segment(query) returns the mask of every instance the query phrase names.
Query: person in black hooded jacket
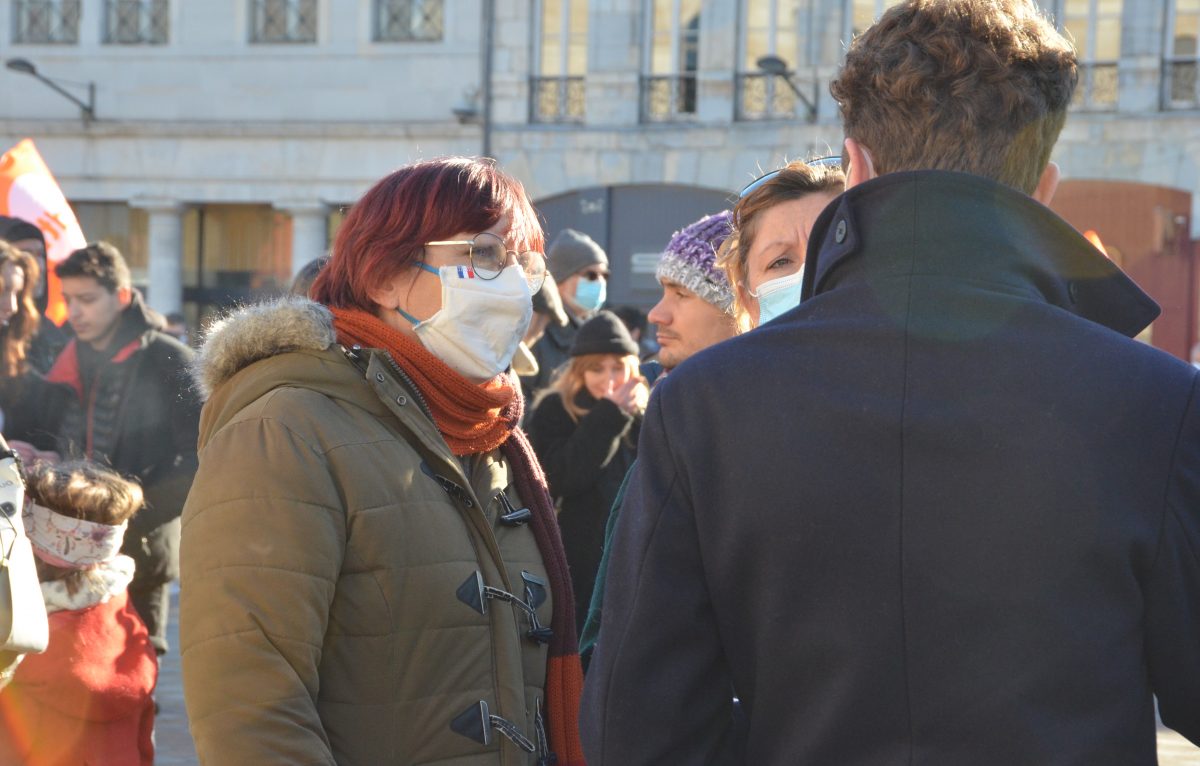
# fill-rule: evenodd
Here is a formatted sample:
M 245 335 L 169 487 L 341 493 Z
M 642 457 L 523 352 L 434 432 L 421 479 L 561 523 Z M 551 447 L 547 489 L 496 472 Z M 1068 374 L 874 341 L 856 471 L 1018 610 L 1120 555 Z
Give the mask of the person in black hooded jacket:
M 130 523 L 122 551 L 133 558 L 138 568 L 129 589 L 132 602 L 149 629 L 156 650 L 161 654 L 167 650 L 168 583 L 178 576 L 179 518 L 197 466 L 196 449 L 200 404 L 186 371 L 194 352 L 162 331 L 162 318 L 145 305 L 139 293 L 131 288 L 129 271 L 118 250 L 102 241 L 76 251 L 56 267 L 76 336 L 60 354 L 45 379 L 68 389 L 57 433 L 57 450 L 63 457 L 91 459 L 106 464 L 142 486 L 146 503 Z
M 576 620 L 580 628 L 586 615 L 602 553 L 609 510 L 634 459 L 640 422 L 649 395 L 646 382 L 639 373 L 638 347 L 619 318 L 608 311 L 599 312 L 581 326 L 570 348 L 570 360 L 557 380 L 537 400 L 529 425 L 530 440 L 543 466 L 559 511 L 558 519 L 573 585 Z

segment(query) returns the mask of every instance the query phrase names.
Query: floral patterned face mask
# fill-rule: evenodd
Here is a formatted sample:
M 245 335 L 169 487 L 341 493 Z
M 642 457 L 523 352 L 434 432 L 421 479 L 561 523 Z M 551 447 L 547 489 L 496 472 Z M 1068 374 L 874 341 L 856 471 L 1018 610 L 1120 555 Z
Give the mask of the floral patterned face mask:
M 128 521 L 116 526 L 91 522 L 62 514 L 33 502 L 27 496 L 22 518 L 36 557 L 51 565 L 71 569 L 89 569 L 112 560 L 119 554 Z

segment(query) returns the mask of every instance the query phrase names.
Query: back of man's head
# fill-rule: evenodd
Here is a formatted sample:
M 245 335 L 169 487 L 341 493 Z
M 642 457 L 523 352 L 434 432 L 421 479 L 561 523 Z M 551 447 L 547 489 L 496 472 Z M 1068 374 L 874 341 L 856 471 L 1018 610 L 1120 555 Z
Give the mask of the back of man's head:
M 61 279 L 75 277 L 92 277 L 107 290 L 114 293 L 121 289 L 131 288 L 131 276 L 127 265 L 117 248 L 106 242 L 101 241 L 90 244 L 73 252 L 63 261 L 55 266 L 55 274 Z
M 852 41 L 844 66 L 830 89 L 841 108 L 846 136 L 870 150 L 876 174 L 917 169 L 953 170 L 983 176 L 1031 194 L 1037 186 L 1065 120 L 1078 75 L 1075 52 L 1031 0 L 907 0 L 889 9 L 875 24 Z

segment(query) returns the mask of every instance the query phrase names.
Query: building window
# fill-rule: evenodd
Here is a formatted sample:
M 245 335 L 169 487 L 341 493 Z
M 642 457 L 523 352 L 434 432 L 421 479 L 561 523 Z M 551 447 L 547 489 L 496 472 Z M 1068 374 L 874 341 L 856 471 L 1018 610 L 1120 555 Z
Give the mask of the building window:
M 252 0 L 252 43 L 315 43 L 317 38 L 317 0 Z
M 868 29 L 890 6 L 897 5 L 900 0 L 846 0 L 846 5 L 844 6 L 843 39 L 847 44 L 856 36 Z
M 1083 110 L 1110 110 L 1116 108 L 1118 88 L 1118 61 L 1120 54 L 1120 37 L 1123 0 L 1058 0 L 1056 12 L 1059 28 L 1072 40 L 1077 52 L 1080 78 L 1072 102 L 1072 108 Z
M 106 0 L 105 23 L 105 42 L 109 44 L 165 44 L 168 40 L 169 18 L 168 0 Z
M 542 123 L 565 122 L 581 122 L 584 116 L 585 77 L 587 69 L 588 23 L 588 0 L 538 0 L 535 10 L 535 20 L 538 27 L 534 37 L 535 44 L 534 57 L 538 74 L 531 79 L 531 121 Z
M 673 121 L 694 117 L 697 106 L 697 74 L 699 59 L 699 35 L 701 0 L 647 0 L 647 44 L 644 55 L 644 71 L 641 84 L 641 112 L 643 122 L 658 122 Z
M 74 44 L 78 42 L 81 0 L 16 0 L 14 8 L 14 19 L 13 42 L 31 44 Z
M 1170 109 L 1191 109 L 1200 106 L 1200 95 L 1198 91 L 1197 70 L 1200 51 L 1196 43 L 1200 37 L 1200 0 L 1169 0 L 1166 30 L 1167 36 L 1165 50 L 1163 86 L 1164 90 L 1163 101 L 1164 107 Z
M 189 209 L 183 216 L 183 242 L 182 265 L 184 312 L 191 327 L 200 327 L 232 305 L 256 302 L 286 293 L 291 280 L 292 220 L 289 215 L 265 205 L 208 204 Z
M 443 0 L 375 0 L 375 42 L 440 41 L 443 36 Z
M 144 288 L 148 282 L 148 216 L 145 210 L 131 207 L 124 202 L 71 200 L 71 206 L 83 231 L 87 233 L 90 241 L 107 241 L 114 245 L 122 254 L 130 270 L 133 284 Z
M 757 63 L 761 57 L 770 55 L 777 56 L 787 63 L 793 73 L 800 58 L 801 0 L 744 0 L 739 60 L 740 66 L 737 75 L 737 118 L 743 120 L 790 118 L 795 115 L 797 98 L 783 76 L 761 72 Z

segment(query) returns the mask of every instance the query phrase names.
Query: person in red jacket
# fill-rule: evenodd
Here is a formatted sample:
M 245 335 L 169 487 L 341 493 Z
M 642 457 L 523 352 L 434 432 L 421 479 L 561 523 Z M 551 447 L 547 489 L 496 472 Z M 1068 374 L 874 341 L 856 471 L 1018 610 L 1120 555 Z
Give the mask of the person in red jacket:
M 157 681 L 157 660 L 146 627 L 130 603 L 126 589 L 135 572 L 132 559 L 119 553 L 127 522 L 144 501 L 139 486 L 96 464 L 81 462 L 36 465 L 30 472 L 23 520 L 35 553 L 49 619 L 50 641 L 45 653 L 26 656 L 17 668 L 12 683 L 0 693 L 0 764 L 125 766 L 153 764 L 154 689 Z

